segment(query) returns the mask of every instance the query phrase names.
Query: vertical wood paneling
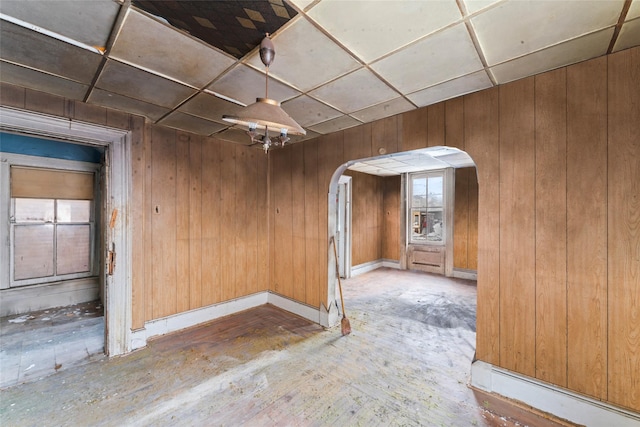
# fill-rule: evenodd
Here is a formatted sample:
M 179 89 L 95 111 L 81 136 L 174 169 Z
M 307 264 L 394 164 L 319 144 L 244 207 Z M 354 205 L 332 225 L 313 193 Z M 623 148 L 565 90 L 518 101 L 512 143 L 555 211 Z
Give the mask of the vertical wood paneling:
M 189 148 L 189 187 L 188 191 L 189 197 L 189 293 L 189 308 L 194 309 L 202 306 L 202 197 L 203 193 L 202 188 L 202 137 L 197 137 L 193 136 Z
M 427 107 L 428 125 L 428 141 L 427 143 L 429 147 L 436 146 L 445 146 L 445 113 L 444 102 L 434 104 Z
M 607 357 L 606 341 L 607 331 L 606 295 L 607 289 L 607 218 L 606 205 L 607 191 L 606 172 L 607 168 L 606 77 L 606 58 L 577 64 L 567 69 L 567 312 L 568 388 L 602 399 L 606 399 Z
M 176 279 L 176 312 L 182 312 L 190 309 L 190 244 L 189 221 L 190 202 L 189 199 L 190 193 L 189 189 L 190 183 L 190 156 L 189 152 L 190 142 L 190 136 L 179 131 L 175 143 L 176 167 L 176 197 L 175 201 L 176 211 L 176 255 L 175 260 L 177 281 Z
M 401 213 L 400 206 L 401 202 L 400 198 L 401 186 L 401 180 L 399 175 L 392 177 L 385 177 L 383 180 L 383 213 L 384 219 L 382 241 L 383 247 L 382 254 L 382 258 L 396 261 L 400 261 L 400 233 L 402 232 L 400 228 L 401 223 L 400 218 Z
M 375 156 L 381 154 L 390 154 L 398 151 L 398 137 L 397 118 L 393 115 L 392 117 L 381 119 L 372 123 L 371 132 L 371 138 L 372 154 Z
M 236 274 L 235 281 L 236 285 L 233 294 L 235 298 L 248 294 L 248 271 L 249 264 L 247 250 L 251 240 L 256 236 L 249 236 L 248 227 L 251 220 L 250 213 L 247 208 L 247 201 L 251 196 L 255 188 L 250 183 L 248 178 L 250 165 L 248 151 L 246 147 L 240 146 L 235 146 L 235 153 L 236 164 L 235 173 L 235 215 L 233 219 L 234 240 L 235 252 L 235 268 Z
M 11 85 L 0 81 L 0 105 L 24 109 L 26 100 L 26 89 L 17 86 Z
M 640 48 L 634 48 L 608 57 L 608 228 L 609 234 L 608 247 L 608 400 L 616 404 L 640 411 Z
M 84 103 L 79 101 L 77 102 L 71 102 L 73 112 L 72 117 L 79 121 L 89 122 L 103 125 L 107 125 L 107 111 L 105 108 L 94 105 Z
M 272 286 L 277 293 L 289 297 L 293 297 L 293 245 L 292 196 L 291 169 L 292 147 L 286 149 L 269 153 L 273 162 L 273 167 L 272 208 L 274 212 L 274 228 L 272 252 L 272 269 L 273 275 Z
M 31 90 L 27 90 L 25 96 L 25 107 L 27 110 L 64 117 L 66 116 L 66 103 L 64 98 L 42 92 Z
M 155 214 L 153 203 L 153 152 L 151 143 L 152 141 L 152 126 L 145 124 L 145 174 L 144 179 L 145 183 L 144 196 L 144 209 L 145 211 L 143 219 L 144 225 L 144 253 L 147 254 L 144 258 L 145 282 L 145 296 L 144 319 L 149 320 L 153 319 L 153 292 L 154 268 L 153 245 L 153 221 Z
M 152 239 L 153 273 L 152 290 L 153 318 L 164 317 L 176 313 L 176 168 L 175 131 L 153 125 L 151 129 L 151 144 L 153 164 L 152 173 L 152 204 L 154 213 L 152 219 Z
M 269 289 L 270 280 L 269 257 L 270 237 L 270 212 L 269 199 L 270 195 L 268 165 L 268 157 L 259 151 L 254 154 L 257 164 L 255 181 L 257 202 L 257 209 L 258 215 L 256 219 L 257 234 L 258 242 L 256 263 L 258 267 L 257 272 L 257 280 L 258 286 L 257 291 L 265 291 Z
M 258 283 L 259 257 L 258 249 L 260 240 L 263 234 L 267 233 L 266 223 L 261 227 L 259 227 L 269 210 L 259 211 L 258 193 L 262 190 L 261 183 L 266 181 L 265 176 L 258 176 L 258 156 L 264 157 L 264 153 L 261 150 L 253 148 L 244 148 L 246 152 L 245 166 L 246 196 L 245 201 L 246 217 L 246 222 L 243 226 L 246 239 L 245 246 L 246 268 L 246 280 L 245 293 L 248 295 L 258 292 L 259 287 Z
M 344 130 L 344 151 L 345 161 L 371 157 L 372 150 L 371 131 L 372 125 L 370 124 L 363 125 Z
M 399 148 L 402 151 L 409 151 L 426 147 L 428 139 L 428 108 L 419 108 L 421 109 L 412 110 L 403 114 L 402 123 L 402 139 Z
M 202 233 L 202 280 L 202 306 L 207 306 L 221 301 L 222 297 L 221 290 L 221 253 L 222 249 L 221 234 L 222 205 L 221 200 L 221 172 L 223 160 L 221 158 L 221 143 L 212 139 L 204 139 L 202 146 L 202 212 L 203 212 L 201 225 Z
M 293 285 L 292 294 L 293 298 L 299 301 L 306 301 L 306 293 L 305 278 L 306 274 L 305 263 L 306 258 L 305 231 L 305 196 L 303 192 L 305 179 L 304 166 L 304 149 L 302 144 L 291 146 L 291 161 L 292 207 L 292 234 L 293 238 L 292 245 Z
M 133 331 L 144 327 L 145 317 L 145 305 L 147 298 L 145 283 L 145 274 L 151 274 L 151 271 L 145 271 L 145 260 L 149 258 L 145 249 L 145 238 L 146 234 L 145 221 L 148 206 L 145 201 L 146 152 L 144 128 L 144 123 L 141 119 L 132 122 L 131 149 L 131 155 L 132 175 L 130 207 L 132 233 L 134 237 L 131 242 L 132 258 L 132 327 Z
M 536 182 L 535 187 L 535 284 L 536 300 L 535 359 L 536 363 L 535 374 L 537 378 L 566 387 L 567 375 L 567 364 L 561 362 L 567 360 L 567 341 L 566 334 L 567 326 L 566 273 L 566 213 L 567 209 L 566 194 L 566 69 L 559 69 L 535 77 L 535 136 L 536 140 L 535 165 Z
M 476 333 L 477 331 L 476 354 L 478 358 L 489 363 L 499 365 L 500 361 L 500 218 L 500 190 L 499 137 L 499 90 L 495 88 L 472 94 L 464 97 L 465 148 L 477 165 L 478 183 L 478 273 Z
M 500 306 L 500 365 L 510 370 L 531 376 L 535 376 L 535 341 L 532 337 L 535 333 L 535 273 L 535 154 L 534 125 L 534 78 L 528 78 L 500 86 Z
M 106 114 L 107 119 L 105 124 L 108 126 L 117 128 L 122 129 L 128 129 L 133 126 L 130 122 L 137 121 L 144 122 L 145 118 L 138 116 L 130 116 L 129 114 L 119 111 L 107 109 Z
M 468 210 L 469 214 L 467 252 L 468 269 L 478 271 L 478 224 L 479 220 L 478 211 L 478 199 L 479 193 L 476 168 L 473 168 L 470 174 L 468 182 Z
M 454 207 L 454 248 L 453 252 L 454 256 L 454 268 L 468 269 L 469 215 L 469 177 L 470 173 L 475 173 L 474 168 L 455 169 L 455 184 Z
M 445 112 L 445 144 L 450 147 L 454 147 L 459 149 L 464 150 L 464 99 L 461 97 L 444 102 Z
M 318 138 L 304 145 L 304 162 L 305 178 L 304 182 L 305 224 L 305 253 L 306 257 L 305 266 L 305 276 L 306 280 L 305 289 L 305 303 L 318 308 L 320 304 L 319 295 L 319 291 L 323 286 L 322 278 L 322 272 L 327 269 L 320 263 L 321 255 L 319 251 L 321 236 L 325 236 L 319 233 L 319 217 L 322 213 L 319 208 L 321 195 L 318 185 Z
M 221 167 L 220 176 L 221 187 L 220 185 L 221 204 L 219 237 L 221 241 L 220 252 L 220 282 L 221 300 L 225 301 L 235 297 L 236 293 L 236 247 L 235 243 L 236 233 L 235 225 L 237 213 L 235 210 L 236 204 L 236 148 L 234 144 L 230 143 L 222 143 L 220 153 L 220 163 Z

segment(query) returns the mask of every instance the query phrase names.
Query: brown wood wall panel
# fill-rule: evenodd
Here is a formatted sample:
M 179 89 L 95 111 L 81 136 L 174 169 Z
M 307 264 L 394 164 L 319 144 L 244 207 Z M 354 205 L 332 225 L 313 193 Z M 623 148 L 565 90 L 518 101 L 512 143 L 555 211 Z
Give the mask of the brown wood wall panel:
M 179 131 L 175 142 L 176 166 L 176 198 L 175 202 L 176 210 L 176 256 L 175 260 L 176 268 L 176 281 L 181 281 L 180 286 L 176 286 L 176 312 L 182 312 L 190 309 L 190 235 L 189 231 L 190 205 L 189 197 L 190 175 L 190 139 L 188 135 Z
M 153 210 L 151 235 L 152 245 L 153 270 L 152 292 L 151 299 L 153 306 L 152 314 L 153 318 L 165 317 L 176 313 L 176 170 L 176 136 L 175 131 L 154 125 L 151 129 L 152 173 L 152 202 Z
M 401 200 L 400 196 L 401 192 L 401 176 L 383 177 L 383 220 L 382 249 L 382 258 L 389 260 L 400 261 L 400 236 L 402 232 L 400 228 L 401 220 Z
M 304 184 L 305 222 L 305 253 L 306 257 L 305 264 L 305 303 L 312 306 L 319 307 L 321 302 L 319 297 L 322 286 L 321 277 L 327 276 L 321 272 L 326 271 L 326 265 L 320 264 L 320 246 L 321 236 L 318 224 L 320 223 L 319 218 L 322 214 L 319 208 L 321 193 L 318 186 L 318 139 L 304 145 Z
M 247 207 L 247 201 L 252 195 L 254 188 L 250 184 L 248 176 L 250 167 L 249 163 L 248 154 L 243 146 L 234 146 L 236 163 L 234 183 L 235 185 L 235 191 L 233 195 L 235 207 L 231 229 L 233 233 L 233 243 L 235 255 L 235 286 L 232 293 L 232 297 L 236 298 L 247 294 L 248 290 L 248 246 L 249 240 L 248 229 L 251 219 Z M 230 202 L 226 206 L 234 206 Z
M 428 127 L 427 138 L 428 136 L 427 146 L 431 147 L 436 146 L 445 146 L 445 113 L 444 102 L 441 102 L 427 107 Z
M 468 230 L 467 255 L 468 269 L 478 271 L 478 225 L 479 221 L 478 210 L 478 201 L 479 193 L 477 175 L 477 169 L 474 168 L 469 178 L 468 197 L 469 217 Z
M 267 215 L 268 209 L 261 211 L 258 207 L 259 192 L 263 190 L 260 185 L 265 180 L 263 176 L 258 176 L 258 156 L 264 157 L 264 153 L 259 150 L 243 147 L 245 154 L 244 171 L 246 176 L 245 180 L 246 184 L 246 193 L 245 204 L 246 214 L 245 218 L 246 222 L 243 226 L 245 239 L 245 253 L 246 271 L 244 295 L 248 295 L 259 292 L 258 277 L 259 263 L 259 251 L 258 253 L 259 242 L 263 234 L 269 233 L 264 219 Z
M 351 128 L 344 130 L 344 157 L 345 161 L 367 158 L 372 156 L 372 142 L 371 138 L 372 132 L 372 125 L 371 123 Z
M 453 250 L 454 260 L 453 264 L 454 268 L 469 269 L 468 257 L 469 235 L 469 184 L 470 174 L 475 172 L 475 168 L 464 168 L 455 170 L 454 219 L 454 248 Z
M 616 404 L 636 410 L 640 409 L 640 127 L 640 48 L 621 52 L 608 58 L 608 221 L 608 396 L 608 400 Z
M 292 294 L 294 299 L 298 301 L 306 301 L 306 270 L 305 266 L 306 258 L 305 231 L 305 196 L 303 192 L 305 176 L 304 175 L 304 148 L 301 143 L 293 146 L 291 150 L 291 171 L 292 193 L 292 229 L 293 239 L 292 243 L 293 287 Z
M 567 365 L 556 361 L 567 359 L 567 299 L 566 288 L 567 244 L 566 161 L 566 69 L 562 68 L 535 77 L 535 223 L 535 304 L 536 308 L 535 333 L 535 374 L 538 379 L 565 386 L 567 381 Z
M 257 273 L 257 287 L 256 291 L 265 291 L 269 290 L 270 278 L 269 261 L 270 221 L 270 207 L 269 202 L 270 198 L 269 181 L 269 165 L 267 156 L 260 156 L 258 151 L 254 156 L 256 164 L 256 179 L 255 184 L 256 188 L 257 210 L 258 213 L 256 226 L 257 230 L 257 252 L 256 265 L 258 266 Z
M 607 114 L 606 57 L 572 66 L 567 69 L 567 319 L 567 386 L 571 389 L 601 399 L 606 399 L 607 363 L 607 313 L 605 303 L 607 296 L 607 214 L 606 210 L 607 188 Z
M 534 116 L 534 78 L 527 78 L 500 87 L 500 256 L 500 365 L 510 370 L 531 376 L 535 376 L 535 342 L 531 336 L 535 329 L 535 278 L 535 161 Z
M 222 167 L 221 150 L 222 144 L 211 140 L 203 140 L 202 149 L 202 210 L 203 214 L 201 226 L 202 234 L 202 263 L 203 268 L 201 273 L 202 287 L 202 307 L 222 301 L 220 264 L 222 247 L 221 230 L 222 207 L 221 200 L 221 171 Z
M 478 178 L 478 216 L 481 220 L 478 225 L 478 279 L 477 300 L 481 302 L 477 306 L 476 334 L 477 332 L 476 354 L 479 359 L 500 366 L 500 204 L 500 177 L 499 148 L 499 90 L 495 88 L 464 96 L 464 119 L 465 149 L 476 162 Z
M 145 317 L 146 275 L 152 273 L 145 269 L 147 257 L 143 255 L 145 251 L 145 228 L 145 219 L 149 213 L 145 201 L 146 150 L 144 120 L 139 120 L 132 121 L 131 154 L 132 173 L 130 214 L 132 219 L 131 224 L 133 237 L 131 242 L 132 258 L 132 308 L 132 329 L 136 330 L 144 327 Z
M 154 282 L 153 271 L 153 243 L 152 239 L 153 221 L 155 210 L 153 204 L 153 170 L 152 166 L 153 162 L 153 154 L 151 146 L 151 139 L 152 125 L 145 124 L 144 140 L 145 148 L 145 174 L 144 179 L 145 183 L 144 206 L 143 204 L 145 215 L 143 218 L 144 224 L 143 228 L 144 234 L 142 237 L 144 244 L 144 254 L 148 254 L 143 259 L 145 274 L 145 283 L 144 285 L 145 293 L 141 301 L 144 306 L 144 320 L 153 319 L 153 286 Z M 134 306 L 134 310 L 138 307 Z
M 445 112 L 445 142 L 447 146 L 464 150 L 464 97 L 460 97 L 444 102 Z
M 409 151 L 426 147 L 428 139 L 428 108 L 419 108 L 421 109 L 412 110 L 403 114 L 402 123 L 402 138 L 398 148 L 402 151 Z
M 293 235 L 292 224 L 292 204 L 291 163 L 292 149 L 287 149 L 271 155 L 273 176 L 272 183 L 272 209 L 274 213 L 274 224 L 272 254 L 272 289 L 279 294 L 289 297 L 293 297 L 293 271 L 292 239 Z
M 345 174 L 352 177 L 352 259 L 352 265 L 354 266 L 382 259 L 382 246 L 384 225 L 382 213 L 384 209 L 383 198 L 384 179 L 373 175 L 351 171 Z
M 194 136 L 189 146 L 189 186 L 188 190 L 189 198 L 189 295 L 189 308 L 194 309 L 203 306 L 202 293 L 202 246 L 203 242 L 202 235 L 202 154 L 203 138 Z
M 220 189 L 221 219 L 219 231 L 219 237 L 221 241 L 219 256 L 220 260 L 220 281 L 221 301 L 226 301 L 236 296 L 236 246 L 235 242 L 236 236 L 235 222 L 237 213 L 235 210 L 236 206 L 236 172 L 237 162 L 235 145 L 230 143 L 226 143 L 221 145 L 220 156 L 220 180 L 221 184 Z

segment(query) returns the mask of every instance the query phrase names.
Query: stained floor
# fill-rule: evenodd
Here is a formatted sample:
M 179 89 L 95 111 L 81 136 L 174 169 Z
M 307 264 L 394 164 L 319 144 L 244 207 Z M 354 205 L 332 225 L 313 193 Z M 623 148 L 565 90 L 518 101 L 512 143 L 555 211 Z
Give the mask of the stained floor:
M 348 315 L 353 333 L 343 338 L 339 327 L 325 329 L 270 305 L 266 305 L 151 341 L 148 346 L 127 356 L 102 360 L 61 371 L 42 379 L 0 391 L 0 425 L 193 426 L 441 426 L 524 425 L 486 410 L 488 402 L 477 397 L 467 384 L 475 345 L 475 283 L 426 274 L 380 269 L 343 282 Z M 536 423 L 531 425 L 557 425 L 551 422 Z
M 4 388 L 50 375 L 60 370 L 92 361 L 104 357 L 104 321 L 102 305 L 98 300 L 64 307 L 53 308 L 20 315 L 13 315 L 0 318 L 0 388 Z

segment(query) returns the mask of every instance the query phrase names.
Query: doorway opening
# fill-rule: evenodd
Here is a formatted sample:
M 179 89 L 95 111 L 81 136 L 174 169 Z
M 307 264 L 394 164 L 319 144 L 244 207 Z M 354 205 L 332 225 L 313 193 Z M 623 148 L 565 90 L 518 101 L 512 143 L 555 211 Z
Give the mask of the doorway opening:
M 10 242 L 12 238 L 23 236 L 23 248 L 13 245 L 2 245 L 0 250 L 2 297 L 24 290 L 37 294 L 44 292 L 44 287 L 62 284 L 67 292 L 61 301 L 53 301 L 49 306 L 27 307 L 32 314 L 25 315 L 50 321 L 60 315 L 68 318 L 75 316 L 100 319 L 101 336 L 91 342 L 94 347 L 99 340 L 102 349 L 101 356 L 123 354 L 130 351 L 131 305 L 131 225 L 128 220 L 128 204 L 130 188 L 130 137 L 128 131 L 100 126 L 0 106 L 0 131 L 7 135 L 34 138 L 45 141 L 44 148 L 22 143 L 14 145 L 33 150 L 29 152 L 16 153 L 3 143 L 0 162 L 2 211 L 3 222 L 7 226 L 0 227 L 0 241 Z M 68 189 L 69 174 L 82 173 L 92 178 L 81 177 L 80 187 L 92 187 L 95 197 L 61 194 L 49 196 L 12 194 L 9 184 L 12 180 L 12 167 L 27 167 L 25 182 L 40 174 L 46 175 L 42 182 L 31 187 L 38 188 L 61 177 L 65 185 L 49 185 L 52 191 Z M 93 169 L 85 159 L 56 158 L 67 151 L 53 148 L 58 155 L 42 155 L 47 143 L 101 153 L 101 158 Z M 46 218 L 30 223 L 31 214 L 21 208 L 30 206 L 29 199 L 50 207 L 51 219 Z M 22 260 L 41 256 L 48 259 L 49 254 L 52 260 L 46 262 L 46 274 L 32 271 Z M 57 240 L 47 241 L 45 250 L 36 251 L 41 245 L 29 245 L 39 240 L 28 233 L 38 231 L 57 236 Z M 119 265 L 111 269 L 106 257 L 117 248 Z M 20 308 L 16 307 L 4 314 L 11 315 L 20 323 Z M 35 372 L 36 363 L 29 363 L 22 371 Z M 38 277 L 52 277 L 51 283 L 40 283 Z M 59 363 L 48 363 L 55 370 L 65 368 Z M 89 248 L 88 255 L 84 252 L 78 255 L 80 247 Z M 23 222 L 15 215 L 27 212 Z M 61 314 L 54 307 L 66 307 Z M 16 277 L 16 264 L 20 267 Z M 104 319 L 99 318 L 104 309 Z
M 353 262 L 345 267 L 353 276 L 383 267 L 436 273 L 448 277 L 475 280 L 477 276 L 477 174 L 473 160 L 466 152 L 452 147 L 430 147 L 423 149 L 348 161 L 334 172 L 329 189 L 328 235 L 333 236 L 341 232 L 340 203 L 340 183 L 348 179 L 352 187 L 350 202 L 352 226 L 346 231 L 351 242 L 348 255 Z M 335 273 L 328 276 L 328 304 L 338 309 Z M 332 252 L 328 253 L 329 267 L 335 262 Z M 330 314 L 330 320 L 339 318 Z

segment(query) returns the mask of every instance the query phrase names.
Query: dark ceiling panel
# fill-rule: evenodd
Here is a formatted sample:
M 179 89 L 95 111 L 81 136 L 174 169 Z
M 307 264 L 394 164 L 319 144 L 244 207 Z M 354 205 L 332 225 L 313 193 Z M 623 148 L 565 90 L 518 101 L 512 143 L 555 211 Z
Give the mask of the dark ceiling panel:
M 274 33 L 298 13 L 282 0 L 226 0 L 204 1 L 174 0 L 134 0 L 133 4 L 143 10 L 165 19 L 173 26 L 188 33 L 201 40 L 238 58 L 243 57 L 261 42 L 266 33 Z

